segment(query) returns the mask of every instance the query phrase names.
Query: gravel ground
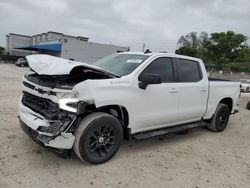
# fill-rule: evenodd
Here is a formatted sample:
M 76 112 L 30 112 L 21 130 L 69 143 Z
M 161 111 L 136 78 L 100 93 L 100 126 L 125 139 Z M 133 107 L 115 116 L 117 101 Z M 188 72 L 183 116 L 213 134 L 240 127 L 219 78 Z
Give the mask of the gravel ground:
M 106 163 L 101 165 L 93 166 L 83 163 L 75 157 L 68 159 L 62 159 L 33 142 L 20 129 L 17 116 L 17 107 L 18 99 L 21 93 L 20 83 L 22 75 L 29 69 L 25 68 L 21 68 L 8 64 L 0 64 L 0 147 L 0 188 L 11 187 L 96 187 L 195 187 L 249 187 L 250 181 L 250 111 L 245 109 L 247 101 L 250 100 L 250 94 L 242 94 L 239 114 L 231 116 L 228 128 L 223 133 L 214 133 L 202 128 L 198 128 L 191 131 L 187 134 L 177 134 L 165 136 L 164 139 L 159 140 L 155 138 L 142 141 L 132 142 L 124 141 L 119 151 L 113 159 Z

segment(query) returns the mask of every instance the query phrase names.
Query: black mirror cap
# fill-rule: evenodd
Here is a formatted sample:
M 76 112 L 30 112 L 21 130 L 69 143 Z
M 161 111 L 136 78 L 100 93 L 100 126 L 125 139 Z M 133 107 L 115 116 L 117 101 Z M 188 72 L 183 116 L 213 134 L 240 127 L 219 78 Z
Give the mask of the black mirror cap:
M 151 84 L 160 84 L 161 82 L 161 76 L 159 74 L 145 73 L 146 74 L 142 74 L 139 78 L 139 88 L 144 89 L 146 89 L 147 86 Z

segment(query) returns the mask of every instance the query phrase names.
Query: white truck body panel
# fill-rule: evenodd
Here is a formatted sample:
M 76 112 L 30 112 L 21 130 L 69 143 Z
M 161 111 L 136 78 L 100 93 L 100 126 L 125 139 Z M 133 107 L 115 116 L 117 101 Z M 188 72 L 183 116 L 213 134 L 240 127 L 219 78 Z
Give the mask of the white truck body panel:
M 131 133 L 137 133 L 142 131 L 146 131 L 154 129 L 192 122 L 211 118 L 220 100 L 227 97 L 235 99 L 234 105 L 232 109 L 232 113 L 237 107 L 240 87 L 238 82 L 228 82 L 214 81 L 209 83 L 205 67 L 200 59 L 189 57 L 184 58 L 197 61 L 200 63 L 203 75 L 203 79 L 196 83 L 163 83 L 159 85 L 149 85 L 146 90 L 141 90 L 138 86 L 138 77 L 145 67 L 155 59 L 161 57 L 184 57 L 175 54 L 159 54 L 148 59 L 131 74 L 120 78 L 116 78 L 108 80 L 90 80 L 77 84 L 73 89 L 79 93 L 79 100 L 94 100 L 95 106 L 100 107 L 110 105 L 120 105 L 125 107 L 128 111 L 130 119 L 129 124 L 129 128 L 131 128 Z M 176 93 L 171 93 L 171 88 L 175 88 L 179 91 Z M 208 98 L 210 92 L 213 95 Z M 226 87 L 224 88 L 224 83 Z
M 119 78 L 103 79 L 88 79 L 75 85 L 71 91 L 79 93 L 77 100 L 94 103 L 97 108 L 112 105 L 118 105 L 126 108 L 129 116 L 129 124 L 128 126 L 131 130 L 131 134 L 192 122 L 199 121 L 203 119 L 210 119 L 213 115 L 219 102 L 225 98 L 230 98 L 233 100 L 232 113 L 238 108 L 240 85 L 238 82 L 215 81 L 209 81 L 206 72 L 205 67 L 202 60 L 195 58 L 166 53 L 152 54 L 130 74 Z M 202 74 L 202 79 L 197 82 L 183 82 L 165 83 L 150 85 L 144 90 L 138 87 L 139 82 L 138 77 L 141 73 L 151 62 L 160 57 L 165 57 L 182 58 L 198 62 L 200 66 Z M 89 67 L 93 70 L 109 72 L 98 67 L 62 59 L 45 55 L 34 55 L 27 57 L 30 67 L 39 74 L 54 75 L 69 74 L 72 68 L 79 66 Z M 34 125 L 34 111 L 25 109 L 21 103 L 19 110 L 20 118 L 35 131 L 39 125 Z M 74 135 L 68 135 L 64 137 L 69 141 L 64 147 L 58 143 L 64 143 L 61 137 L 55 141 L 51 142 L 50 147 L 63 148 L 67 149 L 73 145 L 74 139 Z M 46 94 L 42 94 L 35 90 L 30 89 L 23 85 L 22 90 L 40 97 L 49 99 L 55 103 L 59 103 L 57 96 L 53 96 Z M 41 86 L 31 82 L 24 78 L 23 80 L 37 87 L 47 91 L 60 92 L 70 92 L 65 90 Z M 46 120 L 38 120 L 43 121 L 37 124 L 46 124 Z
M 239 98 L 240 93 L 240 89 L 239 82 L 235 82 L 219 81 L 210 81 L 209 84 L 210 91 L 207 105 L 207 111 L 205 115 L 204 114 L 204 119 L 208 119 L 212 117 L 219 102 L 224 98 L 230 98 L 234 99 L 233 102 L 233 104 L 231 112 L 232 113 L 236 110 L 238 110 Z

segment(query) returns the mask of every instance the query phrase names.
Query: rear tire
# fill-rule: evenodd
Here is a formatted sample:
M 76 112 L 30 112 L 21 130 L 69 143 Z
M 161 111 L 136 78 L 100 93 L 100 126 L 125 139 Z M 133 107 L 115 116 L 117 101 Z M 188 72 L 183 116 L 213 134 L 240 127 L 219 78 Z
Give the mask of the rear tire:
M 114 117 L 108 114 L 99 112 L 88 115 L 84 118 L 80 123 L 78 128 L 77 128 L 75 136 L 74 151 L 78 157 L 83 161 L 93 164 L 98 164 L 103 163 L 107 161 L 113 157 L 119 149 L 121 143 L 123 138 L 123 130 L 121 125 L 119 121 Z
M 247 87 L 246 90 L 247 94 L 249 91 L 249 87 Z
M 249 101 L 246 106 L 246 109 L 250 110 L 250 101 Z
M 215 112 L 210 122 L 208 123 L 207 128 L 212 131 L 217 132 L 221 132 L 227 127 L 229 119 L 230 113 L 228 106 L 224 104 L 219 103 Z

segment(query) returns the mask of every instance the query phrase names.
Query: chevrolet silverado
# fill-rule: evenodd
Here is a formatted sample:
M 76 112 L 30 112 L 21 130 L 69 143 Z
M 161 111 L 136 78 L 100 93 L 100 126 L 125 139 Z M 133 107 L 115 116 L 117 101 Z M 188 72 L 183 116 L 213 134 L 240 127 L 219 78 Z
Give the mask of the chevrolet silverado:
M 155 53 L 123 52 L 108 56 L 91 65 L 86 63 L 77 62 L 47 55 L 34 55 L 26 56 L 31 70 L 23 77 L 22 86 L 22 94 L 19 104 L 19 115 L 21 128 L 36 142 L 62 156 L 66 156 L 73 151 L 83 161 L 94 164 L 102 163 L 112 158 L 118 150 L 123 139 L 132 139 L 139 140 L 181 131 L 200 126 L 205 126 L 210 130 L 217 132 L 223 131 L 227 126 L 230 114 L 236 113 L 238 108 L 240 92 L 240 83 L 230 81 L 208 78 L 205 67 L 201 59 L 167 53 Z

